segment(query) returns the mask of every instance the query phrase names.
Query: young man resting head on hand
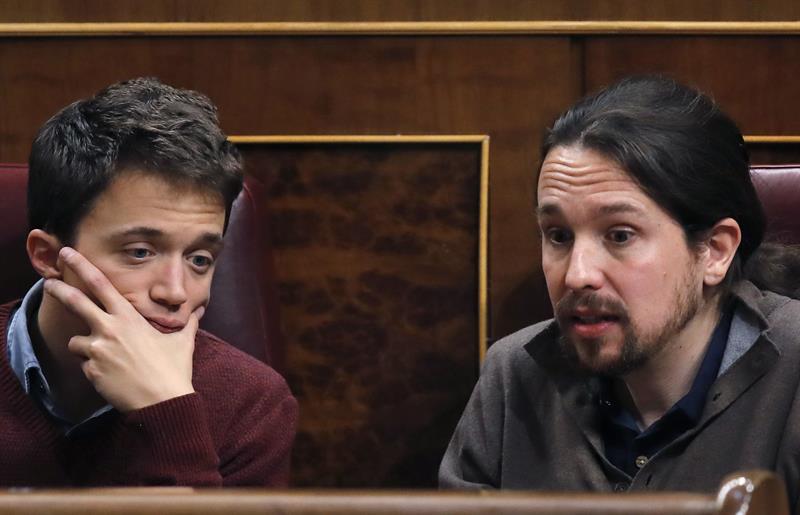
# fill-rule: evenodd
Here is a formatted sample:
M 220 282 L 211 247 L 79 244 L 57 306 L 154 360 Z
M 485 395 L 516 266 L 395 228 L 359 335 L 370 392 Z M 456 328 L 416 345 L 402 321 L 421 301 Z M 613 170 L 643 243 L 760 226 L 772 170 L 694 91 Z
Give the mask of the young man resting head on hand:
M 298 407 L 282 378 L 274 370 L 197 328 L 209 299 L 211 282 L 231 207 L 243 184 L 240 157 L 219 127 L 215 107 L 200 93 L 172 88 L 153 79 L 136 79 L 111 86 L 93 97 L 68 106 L 43 125 L 33 144 L 29 166 L 29 234 L 26 247 L 33 267 L 44 278 L 31 288 L 23 300 L 0 307 L 0 444 L 3 449 L 0 486 L 188 485 L 193 486 L 286 485 Z

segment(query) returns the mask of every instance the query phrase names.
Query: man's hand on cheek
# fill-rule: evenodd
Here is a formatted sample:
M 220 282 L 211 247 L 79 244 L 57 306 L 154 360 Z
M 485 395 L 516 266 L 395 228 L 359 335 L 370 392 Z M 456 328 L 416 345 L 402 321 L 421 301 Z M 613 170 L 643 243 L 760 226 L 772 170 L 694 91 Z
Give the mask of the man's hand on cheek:
M 155 329 L 114 287 L 101 271 L 75 250 L 65 247 L 60 252 L 61 261 L 85 284 L 89 294 L 99 301 L 105 309 L 101 308 L 82 291 L 57 279 L 48 279 L 45 283 L 45 291 L 86 323 L 90 331 L 89 336 L 72 336 L 68 347 L 71 352 L 83 358 L 83 372 L 99 393 L 113 406 L 122 412 L 135 410 L 179 396 L 194 392 L 192 384 L 192 359 L 195 335 L 204 308 L 200 307 L 190 316 L 186 326 L 178 332 L 164 334 Z

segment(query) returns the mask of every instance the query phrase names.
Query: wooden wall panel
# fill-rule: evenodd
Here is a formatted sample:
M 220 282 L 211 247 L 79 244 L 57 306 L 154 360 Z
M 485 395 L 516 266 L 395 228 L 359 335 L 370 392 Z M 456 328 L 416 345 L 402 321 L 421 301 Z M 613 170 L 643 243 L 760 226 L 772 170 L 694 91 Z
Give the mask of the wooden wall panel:
M 481 144 L 413 143 L 320 143 L 306 144 L 241 146 L 251 171 L 267 185 L 276 273 L 279 281 L 282 324 L 287 342 L 286 377 L 301 406 L 299 430 L 293 458 L 293 483 L 297 486 L 398 486 L 435 487 L 438 464 L 478 375 L 478 269 L 481 163 Z
M 791 36 L 781 37 L 706 37 L 698 36 L 644 37 L 592 37 L 587 39 L 585 56 L 586 68 L 586 91 L 593 91 L 623 76 L 634 73 L 664 73 L 711 93 L 720 104 L 737 122 L 745 134 L 791 135 L 800 133 L 800 104 L 797 100 L 797 89 L 793 84 L 800 73 L 800 38 Z
M 748 144 L 748 150 L 751 162 L 755 165 L 768 164 L 777 164 L 800 163 L 800 143 L 794 143 L 792 144 Z
M 794 0 L 709 0 L 699 2 L 695 0 L 656 0 L 644 2 L 640 0 L 560 0 L 552 1 L 481 0 L 231 0 L 224 2 L 216 0 L 116 0 L 112 2 L 105 0 L 4 0 L 0 5 L 0 22 L 50 22 L 215 21 L 421 21 L 466 20 L 473 21 L 496 20 L 783 20 L 800 20 L 800 5 Z

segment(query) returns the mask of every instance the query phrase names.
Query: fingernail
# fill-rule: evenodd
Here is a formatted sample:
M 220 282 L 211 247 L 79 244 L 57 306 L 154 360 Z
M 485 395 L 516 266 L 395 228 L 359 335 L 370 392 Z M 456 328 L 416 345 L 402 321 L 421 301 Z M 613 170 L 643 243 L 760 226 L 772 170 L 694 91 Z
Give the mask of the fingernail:
M 63 258 L 68 258 L 73 255 L 74 255 L 76 251 L 70 247 L 65 246 L 61 248 L 60 253 Z
M 205 307 L 201 306 L 196 310 L 196 315 L 199 321 L 203 316 L 205 312 Z

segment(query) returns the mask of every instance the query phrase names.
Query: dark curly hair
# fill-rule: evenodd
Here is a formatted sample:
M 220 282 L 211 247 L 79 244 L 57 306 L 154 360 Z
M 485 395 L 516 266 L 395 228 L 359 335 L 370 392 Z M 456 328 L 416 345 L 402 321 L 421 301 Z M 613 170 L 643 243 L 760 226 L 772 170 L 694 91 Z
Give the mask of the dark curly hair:
M 219 126 L 216 108 L 207 97 L 197 92 L 174 88 L 153 78 L 137 78 L 107 87 L 91 98 L 78 101 L 66 107 L 45 123 L 34 140 L 29 159 L 28 212 L 30 227 L 42 229 L 56 236 L 65 244 L 72 244 L 80 221 L 88 213 L 96 199 L 120 173 L 133 170 L 153 174 L 172 183 L 196 187 L 219 194 L 226 206 L 226 225 L 232 203 L 241 190 L 243 179 L 241 158 L 236 148 L 229 142 Z

